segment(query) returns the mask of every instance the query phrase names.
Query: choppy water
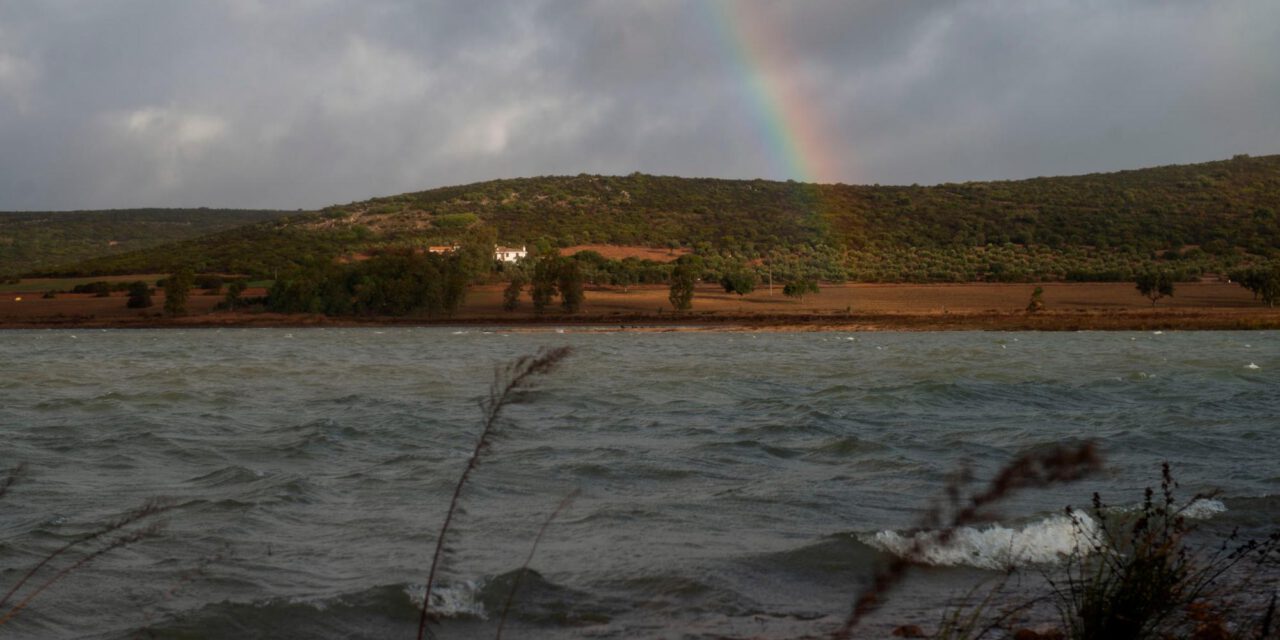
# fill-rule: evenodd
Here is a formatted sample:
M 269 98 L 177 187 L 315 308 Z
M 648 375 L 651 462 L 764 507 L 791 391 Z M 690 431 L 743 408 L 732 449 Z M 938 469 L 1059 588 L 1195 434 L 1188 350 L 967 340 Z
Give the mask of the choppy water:
M 0 586 L 8 588 L 41 556 L 155 495 L 175 502 L 162 535 L 102 557 L 45 592 L 3 630 L 13 637 L 406 638 L 416 632 L 416 603 L 450 490 L 475 440 L 481 399 L 497 365 L 543 346 L 573 345 L 576 354 L 517 406 L 470 486 L 444 574 L 442 638 L 491 637 L 511 580 L 545 516 L 575 487 L 582 495 L 548 530 L 508 624 L 515 638 L 781 637 L 823 632 L 845 612 L 874 562 L 895 547 L 959 465 L 970 464 L 980 479 L 1029 446 L 1097 439 L 1108 459 L 1105 474 L 1074 486 L 1028 493 L 1008 503 L 997 528 L 965 532 L 961 545 L 909 582 L 871 628 L 934 617 L 946 597 L 1009 560 L 1052 562 L 1073 530 L 1060 515 L 1065 504 L 1086 506 L 1091 490 L 1116 504 L 1134 503 L 1168 459 L 1186 493 L 1221 488 L 1224 497 L 1199 509 L 1212 528 L 1259 530 L 1280 521 L 1280 333 L 799 333 L 516 333 L 430 328 L 324 330 L 17 331 L 0 333 L 0 465 L 27 464 L 22 480 L 0 502 Z

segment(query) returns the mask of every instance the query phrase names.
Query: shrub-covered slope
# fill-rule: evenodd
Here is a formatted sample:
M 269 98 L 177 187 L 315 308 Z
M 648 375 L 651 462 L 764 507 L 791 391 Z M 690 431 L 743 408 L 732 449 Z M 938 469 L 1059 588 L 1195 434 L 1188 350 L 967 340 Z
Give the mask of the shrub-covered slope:
M 748 258 L 780 253 L 839 255 L 849 276 L 861 279 L 963 280 L 973 279 L 1090 277 L 1090 273 L 1122 277 L 1138 263 L 1160 256 L 1189 260 L 1199 272 L 1273 254 L 1280 246 L 1280 156 L 1238 157 L 1231 160 L 1078 176 L 927 186 L 818 185 L 758 180 L 693 179 L 644 175 L 552 177 L 499 180 L 373 199 L 226 232 L 176 245 L 82 263 L 75 270 L 87 273 L 169 270 L 184 262 L 199 269 L 267 273 L 307 256 L 330 257 L 385 246 L 442 244 L 485 230 L 505 244 L 557 244 L 600 243 L 695 247 L 701 252 L 732 252 Z
M 46 270 L 101 256 L 122 254 L 207 235 L 218 231 L 281 217 L 285 212 L 273 211 L 194 209 L 134 209 L 130 210 L 55 212 L 0 212 L 0 275 Z

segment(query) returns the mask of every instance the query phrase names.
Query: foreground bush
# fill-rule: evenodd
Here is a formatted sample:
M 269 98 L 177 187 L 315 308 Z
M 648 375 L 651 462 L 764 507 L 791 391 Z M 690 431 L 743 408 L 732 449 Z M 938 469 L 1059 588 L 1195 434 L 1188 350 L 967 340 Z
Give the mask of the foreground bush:
M 1064 576 L 1050 582 L 1066 635 L 1080 640 L 1132 638 L 1273 638 L 1274 594 L 1268 610 L 1256 611 L 1259 602 L 1247 602 L 1259 571 L 1269 565 L 1275 566 L 1280 542 L 1280 530 L 1261 540 L 1238 540 L 1235 532 L 1210 554 L 1187 542 L 1192 529 L 1187 518 L 1186 509 L 1211 496 L 1198 494 L 1181 507 L 1176 505 L 1173 476 L 1167 463 L 1163 466 L 1160 490 L 1147 489 L 1139 510 L 1114 516 L 1096 493 L 1093 498 L 1092 518 L 1101 524 L 1101 533 L 1069 559 Z

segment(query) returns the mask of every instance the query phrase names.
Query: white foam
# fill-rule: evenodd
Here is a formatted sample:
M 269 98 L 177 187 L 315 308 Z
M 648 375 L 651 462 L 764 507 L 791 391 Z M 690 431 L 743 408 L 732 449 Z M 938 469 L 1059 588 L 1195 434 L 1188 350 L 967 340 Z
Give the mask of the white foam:
M 437 615 L 448 618 L 465 617 L 475 617 L 483 620 L 487 619 L 487 613 L 479 597 L 484 583 L 473 581 L 468 581 L 448 586 L 433 586 L 430 610 Z M 426 586 L 414 584 L 405 586 L 405 592 L 413 603 L 420 606 Z
M 1229 510 L 1221 500 L 1206 498 L 1199 498 L 1180 508 L 1179 513 L 1186 518 L 1196 520 L 1206 520 Z M 1108 512 L 1121 513 L 1133 513 L 1141 510 L 1141 506 L 1137 505 L 1108 507 Z
M 883 531 L 863 538 L 863 542 L 875 548 L 901 556 L 916 552 L 915 561 L 936 566 L 967 566 L 995 570 L 1030 564 L 1056 564 L 1078 551 L 1091 549 L 1098 544 L 1100 533 L 1096 522 L 1082 511 L 1076 510 L 1072 516 L 1055 515 L 1019 528 L 1010 528 L 997 524 L 982 528 L 960 527 L 946 544 L 936 543 L 940 532 L 926 531 L 907 536 L 894 531 Z
M 1228 510 L 1225 504 L 1221 500 L 1202 498 L 1194 501 L 1183 508 L 1182 515 L 1187 518 L 1199 520 L 1209 519 L 1218 514 L 1226 512 Z
M 1257 365 L 1256 364 L 1251 362 L 1250 364 L 1246 365 L 1246 367 L 1245 368 L 1253 370 L 1257 370 L 1261 368 Z

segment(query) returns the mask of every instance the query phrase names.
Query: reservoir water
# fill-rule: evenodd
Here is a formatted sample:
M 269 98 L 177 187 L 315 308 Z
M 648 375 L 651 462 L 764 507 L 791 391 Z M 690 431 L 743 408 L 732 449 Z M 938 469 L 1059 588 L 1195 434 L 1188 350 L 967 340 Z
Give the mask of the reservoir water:
M 497 366 L 543 347 L 570 345 L 575 353 L 508 410 L 499 435 L 469 484 L 441 577 L 441 638 L 492 637 L 509 587 L 547 515 L 574 489 L 578 498 L 548 526 L 507 624 L 512 638 L 694 638 L 819 636 L 841 620 L 875 564 L 892 551 L 961 467 L 981 481 L 1025 449 L 1094 440 L 1107 461 L 1102 472 L 1076 484 L 1026 492 L 1001 505 L 1000 522 L 968 531 L 961 544 L 913 573 L 866 629 L 871 635 L 905 622 L 932 623 L 949 597 L 1011 564 L 1053 564 L 1072 529 L 1063 507 L 1086 506 L 1095 490 L 1111 505 L 1135 504 L 1168 460 L 1185 494 L 1219 490 L 1195 510 L 1207 531 L 1262 532 L 1280 519 L 1280 332 L 955 333 L 513 332 L 501 329 L 389 328 L 0 332 L 0 466 L 26 466 L 0 503 L 0 587 L 7 589 L 42 557 L 154 497 L 173 505 L 157 535 L 102 556 L 56 583 L 2 629 L 14 638 L 412 638 L 432 550 L 450 494 L 476 440 L 483 400 Z M 96 547 L 91 542 L 55 561 L 44 578 Z

